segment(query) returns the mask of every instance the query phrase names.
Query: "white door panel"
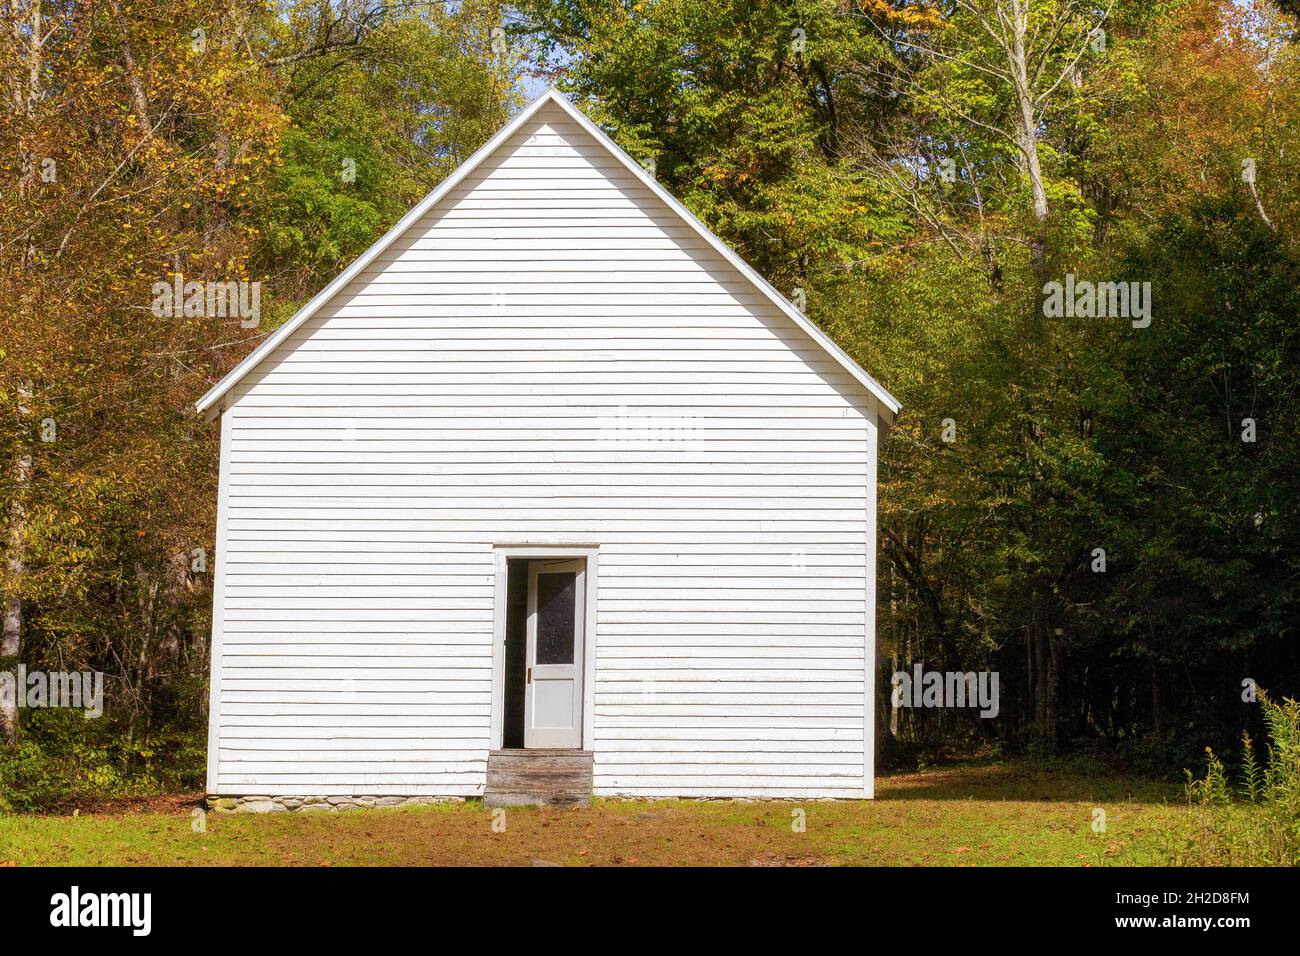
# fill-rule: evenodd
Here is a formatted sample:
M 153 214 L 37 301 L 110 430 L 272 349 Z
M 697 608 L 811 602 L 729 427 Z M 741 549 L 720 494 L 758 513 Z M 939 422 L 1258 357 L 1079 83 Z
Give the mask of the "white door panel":
M 585 561 L 581 560 L 530 561 L 528 583 L 527 647 L 524 744 L 526 748 L 580 748 L 582 744 L 582 692 L 585 612 Z

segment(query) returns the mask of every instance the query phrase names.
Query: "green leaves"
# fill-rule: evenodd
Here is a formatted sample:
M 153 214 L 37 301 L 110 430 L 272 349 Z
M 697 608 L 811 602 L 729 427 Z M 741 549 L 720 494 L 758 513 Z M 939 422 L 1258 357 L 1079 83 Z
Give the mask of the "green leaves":
M 294 123 L 280 142 L 279 165 L 273 185 L 249 217 L 263 237 L 255 252 L 259 266 L 281 277 L 272 293 L 295 304 L 305 301 L 373 242 L 494 132 L 518 98 L 509 89 L 518 65 L 500 60 L 491 48 L 491 29 L 498 24 L 494 4 L 466 3 L 451 11 L 438 7 L 393 11 L 363 34 L 358 44 L 276 68 L 282 100 Z M 302 22 L 298 32 L 281 27 L 272 51 L 279 59 L 308 53 L 319 40 L 315 5 L 301 4 L 292 20 Z
M 828 270 L 865 257 L 876 242 L 899 233 L 899 223 L 890 216 L 878 221 L 870 187 L 844 162 L 841 138 L 856 118 L 875 113 L 877 98 L 850 74 L 858 61 L 881 49 L 880 34 L 865 19 L 839 16 L 833 6 L 815 2 L 768 4 L 669 0 L 616 6 L 536 2 L 521 5 L 545 42 L 561 45 L 572 60 L 564 84 L 635 158 L 655 158 L 658 179 L 781 289 L 809 285 Z
M 274 186 L 259 217 L 263 234 L 262 255 L 270 262 L 284 262 L 313 279 L 335 273 L 367 248 L 403 210 L 387 188 L 396 174 L 388 157 L 372 152 L 367 145 L 339 140 L 323 140 L 301 129 L 288 130 L 281 145 L 281 163 Z M 350 182 L 345 177 L 352 168 L 360 172 Z

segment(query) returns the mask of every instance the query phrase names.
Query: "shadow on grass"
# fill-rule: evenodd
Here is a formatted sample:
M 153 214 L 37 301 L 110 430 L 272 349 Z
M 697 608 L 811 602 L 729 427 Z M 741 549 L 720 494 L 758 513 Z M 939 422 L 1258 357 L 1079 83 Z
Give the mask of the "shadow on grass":
M 895 772 L 877 778 L 876 799 L 883 801 L 935 800 L 1005 800 L 1009 801 L 1179 803 L 1185 798 L 1180 785 L 1115 772 L 1100 766 L 1083 767 L 1056 761 L 1040 763 L 1018 760 L 984 764 L 959 763 L 921 772 Z

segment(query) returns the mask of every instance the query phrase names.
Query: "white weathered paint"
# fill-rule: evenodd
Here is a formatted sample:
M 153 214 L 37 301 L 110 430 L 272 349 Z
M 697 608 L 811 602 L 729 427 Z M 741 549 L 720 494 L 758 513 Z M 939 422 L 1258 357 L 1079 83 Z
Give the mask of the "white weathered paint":
M 488 749 L 500 742 L 500 604 L 506 555 L 590 555 L 586 746 L 594 752 L 596 793 L 649 795 L 870 796 L 876 451 L 898 404 L 725 252 L 556 96 L 549 96 L 526 112 L 400 227 L 204 398 L 207 409 L 224 409 L 214 625 L 210 792 L 232 794 L 482 794 Z M 689 427 L 680 437 L 654 430 L 674 421 Z

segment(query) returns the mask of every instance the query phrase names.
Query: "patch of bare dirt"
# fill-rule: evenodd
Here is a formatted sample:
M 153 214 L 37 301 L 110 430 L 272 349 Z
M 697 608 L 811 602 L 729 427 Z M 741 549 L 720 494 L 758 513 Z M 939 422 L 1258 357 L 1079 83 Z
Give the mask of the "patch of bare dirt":
M 94 815 L 125 816 L 143 814 L 156 814 L 187 813 L 195 807 L 202 805 L 205 796 L 203 792 L 119 798 L 87 797 L 74 798 L 58 804 L 41 815 L 55 816 Z
M 830 862 L 814 857 L 786 856 L 779 856 L 774 853 L 749 860 L 748 865 L 752 867 L 817 867 L 830 866 Z

